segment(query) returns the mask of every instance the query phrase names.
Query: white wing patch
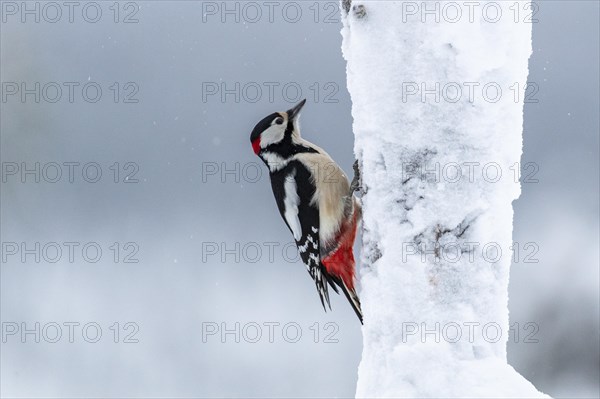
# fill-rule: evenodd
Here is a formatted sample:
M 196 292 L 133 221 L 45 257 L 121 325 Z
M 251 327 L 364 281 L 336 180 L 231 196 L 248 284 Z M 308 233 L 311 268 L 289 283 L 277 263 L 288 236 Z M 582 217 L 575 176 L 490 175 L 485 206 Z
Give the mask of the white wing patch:
M 297 191 L 297 186 L 295 178 L 295 170 L 285 178 L 284 187 L 285 194 L 284 203 L 285 209 L 284 216 L 291 230 L 296 241 L 300 241 L 302 234 L 302 230 L 298 215 L 298 207 L 300 200 Z

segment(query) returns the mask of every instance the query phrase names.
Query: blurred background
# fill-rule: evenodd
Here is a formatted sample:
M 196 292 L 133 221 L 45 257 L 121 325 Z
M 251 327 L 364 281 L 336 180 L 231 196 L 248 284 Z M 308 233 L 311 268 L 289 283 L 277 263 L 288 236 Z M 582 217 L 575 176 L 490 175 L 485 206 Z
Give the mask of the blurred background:
M 266 170 L 252 152 L 248 137 L 258 119 L 308 98 L 302 119 L 303 136 L 326 149 L 349 174 L 354 160 L 351 109 L 342 54 L 338 2 L 228 2 L 168 1 L 46 3 L 2 1 L 0 40 L 2 98 L 0 114 L 2 177 L 0 197 L 1 273 L 1 396 L 9 397 L 353 397 L 362 347 L 360 327 L 344 297 L 331 298 L 334 311 L 325 314 L 274 203 Z M 537 2 L 529 80 L 540 88 L 525 108 L 523 165 L 535 164 L 522 172 L 529 177 L 515 206 L 514 239 L 522 251 L 511 268 L 510 319 L 519 334 L 512 334 L 508 348 L 509 363 L 544 392 L 556 397 L 599 397 L 599 335 L 599 3 L 591 1 Z

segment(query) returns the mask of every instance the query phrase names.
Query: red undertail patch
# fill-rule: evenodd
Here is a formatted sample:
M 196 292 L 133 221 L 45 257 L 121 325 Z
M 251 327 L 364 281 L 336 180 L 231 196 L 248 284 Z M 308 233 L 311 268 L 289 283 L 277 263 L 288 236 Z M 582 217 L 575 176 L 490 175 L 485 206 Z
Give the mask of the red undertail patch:
M 355 211 L 352 221 L 347 225 L 342 227 L 338 241 L 340 243 L 337 249 L 326 257 L 322 259 L 322 262 L 329 274 L 340 277 L 345 283 L 349 290 L 354 290 L 354 275 L 355 261 L 353 253 L 353 245 L 355 240 L 357 227 L 357 212 Z

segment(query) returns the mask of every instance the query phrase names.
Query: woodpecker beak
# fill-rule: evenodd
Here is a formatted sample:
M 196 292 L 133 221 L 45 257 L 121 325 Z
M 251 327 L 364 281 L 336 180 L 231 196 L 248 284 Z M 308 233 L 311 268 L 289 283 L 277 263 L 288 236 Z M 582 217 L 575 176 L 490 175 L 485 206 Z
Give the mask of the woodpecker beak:
M 293 120 L 296 119 L 306 102 L 306 99 L 304 99 L 295 106 L 289 110 L 287 112 L 289 120 Z

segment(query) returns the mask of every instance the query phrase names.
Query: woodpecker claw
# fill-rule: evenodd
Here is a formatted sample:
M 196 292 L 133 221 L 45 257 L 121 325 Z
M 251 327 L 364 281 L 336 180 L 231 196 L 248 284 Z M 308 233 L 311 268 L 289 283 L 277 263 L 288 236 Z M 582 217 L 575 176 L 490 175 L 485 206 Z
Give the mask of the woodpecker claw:
M 361 175 L 358 160 L 355 160 L 353 167 L 354 173 L 354 177 L 351 183 L 350 188 L 349 196 L 352 196 L 356 191 L 360 191 L 363 189 L 360 185 Z

